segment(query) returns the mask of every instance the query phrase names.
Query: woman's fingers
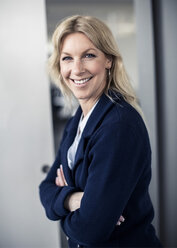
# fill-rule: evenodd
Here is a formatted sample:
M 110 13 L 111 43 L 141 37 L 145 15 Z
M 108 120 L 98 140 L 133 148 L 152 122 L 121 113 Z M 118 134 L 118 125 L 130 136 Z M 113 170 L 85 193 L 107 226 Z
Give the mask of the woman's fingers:
M 60 186 L 64 186 L 64 185 L 60 178 L 58 177 L 56 177 L 55 182 L 56 185 L 62 187 Z
M 55 180 L 55 184 L 58 186 L 60 186 L 58 181 L 58 177 L 56 177 Z
M 121 215 L 119 219 L 120 222 L 124 222 L 125 220 L 125 218 Z
M 57 169 L 57 176 L 55 180 L 56 185 L 61 187 L 64 186 L 68 186 L 68 185 L 65 178 L 62 165 L 59 166 L 61 167 Z
M 57 176 L 55 181 L 56 185 L 61 187 L 64 186 L 65 186 L 65 184 L 62 177 L 60 168 L 58 169 L 57 170 Z
M 121 223 L 125 221 L 125 218 L 121 215 L 116 225 L 121 225 Z
M 63 170 L 63 166 L 61 164 L 60 166 L 60 170 L 62 178 L 64 182 L 65 186 L 68 186 L 67 182 L 65 178 Z

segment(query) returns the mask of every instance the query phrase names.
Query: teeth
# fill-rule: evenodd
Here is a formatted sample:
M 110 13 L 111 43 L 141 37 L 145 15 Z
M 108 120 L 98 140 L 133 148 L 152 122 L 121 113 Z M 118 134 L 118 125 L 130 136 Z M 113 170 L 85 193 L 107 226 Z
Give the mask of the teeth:
M 90 80 L 92 78 L 88 78 L 86 79 L 78 80 L 74 80 L 73 79 L 74 83 L 79 84 L 83 84 Z

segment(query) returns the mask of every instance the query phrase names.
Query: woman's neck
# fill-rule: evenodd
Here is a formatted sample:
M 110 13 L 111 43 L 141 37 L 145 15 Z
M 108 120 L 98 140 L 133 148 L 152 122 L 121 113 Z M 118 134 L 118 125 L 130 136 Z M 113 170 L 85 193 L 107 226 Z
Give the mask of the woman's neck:
M 99 97 L 95 98 L 94 100 L 92 99 L 84 100 L 86 99 L 80 99 L 79 101 L 81 108 L 83 112 L 84 117 L 85 117 L 96 103 L 99 99 Z

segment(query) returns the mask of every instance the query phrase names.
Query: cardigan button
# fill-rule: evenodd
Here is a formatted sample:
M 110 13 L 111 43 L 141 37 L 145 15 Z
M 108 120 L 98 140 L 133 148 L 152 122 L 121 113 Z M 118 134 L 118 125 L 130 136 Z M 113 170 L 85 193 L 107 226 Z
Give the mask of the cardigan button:
M 80 248 L 80 245 L 78 243 L 77 248 Z

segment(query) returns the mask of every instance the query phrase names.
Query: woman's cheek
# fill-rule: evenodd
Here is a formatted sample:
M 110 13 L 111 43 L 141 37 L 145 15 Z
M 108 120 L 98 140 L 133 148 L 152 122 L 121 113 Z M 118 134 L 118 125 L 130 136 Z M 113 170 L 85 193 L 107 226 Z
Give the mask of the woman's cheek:
M 64 70 L 62 66 L 61 69 L 61 74 L 63 78 L 66 78 L 66 73 L 67 75 L 65 68 Z
M 61 73 L 64 78 L 68 78 L 70 74 L 70 70 L 69 66 L 65 65 L 66 66 L 61 67 Z

